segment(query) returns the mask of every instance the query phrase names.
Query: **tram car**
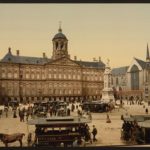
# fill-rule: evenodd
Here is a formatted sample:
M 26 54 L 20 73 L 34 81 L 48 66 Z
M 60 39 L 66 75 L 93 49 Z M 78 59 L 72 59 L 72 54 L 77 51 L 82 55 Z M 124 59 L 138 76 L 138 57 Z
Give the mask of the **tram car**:
M 68 116 L 70 117 L 58 117 L 44 118 L 40 118 L 28 121 L 28 125 L 35 125 L 35 136 L 34 145 L 38 147 L 49 147 L 65 145 L 64 146 L 72 145 L 75 139 L 77 138 L 81 138 L 82 136 L 81 128 L 84 127 L 85 127 L 85 125 L 90 122 L 87 118 L 72 117 Z
M 97 112 L 101 112 L 99 113 L 106 112 L 107 112 L 108 108 L 108 104 L 101 101 L 89 101 L 87 102 L 83 102 L 81 105 L 81 106 L 84 111 Z

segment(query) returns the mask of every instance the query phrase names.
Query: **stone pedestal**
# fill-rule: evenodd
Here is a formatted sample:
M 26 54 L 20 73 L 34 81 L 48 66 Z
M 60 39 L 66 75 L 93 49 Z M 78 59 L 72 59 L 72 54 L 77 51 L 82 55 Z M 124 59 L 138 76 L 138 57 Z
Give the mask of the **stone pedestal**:
M 114 96 L 113 91 L 110 87 L 110 89 L 103 89 L 102 94 L 102 101 L 107 103 L 115 101 L 114 100 Z
M 105 68 L 104 77 L 104 89 L 102 91 L 102 100 L 101 98 L 102 101 L 107 103 L 112 102 L 114 102 L 115 101 L 114 96 L 113 90 L 112 87 L 112 82 L 111 84 L 112 78 L 111 69 L 109 65 L 109 59 Z

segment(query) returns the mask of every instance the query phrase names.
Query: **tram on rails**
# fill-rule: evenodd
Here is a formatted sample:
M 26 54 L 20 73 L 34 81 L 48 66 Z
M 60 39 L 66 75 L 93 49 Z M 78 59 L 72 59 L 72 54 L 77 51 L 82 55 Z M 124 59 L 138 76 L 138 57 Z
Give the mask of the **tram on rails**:
M 86 101 L 88 102 L 83 102 L 81 105 L 81 106 L 84 111 L 97 112 L 101 112 L 99 113 L 106 112 L 107 112 L 109 107 L 109 104 L 101 101 Z
M 80 138 L 83 136 L 81 130 L 86 124 L 90 122 L 87 118 L 72 117 L 68 116 L 70 117 L 58 117 L 44 118 L 40 118 L 28 121 L 28 125 L 35 125 L 35 136 L 34 145 L 38 147 L 48 147 L 59 146 L 63 144 L 65 146 L 71 145 L 72 146 L 74 141 L 76 138 Z

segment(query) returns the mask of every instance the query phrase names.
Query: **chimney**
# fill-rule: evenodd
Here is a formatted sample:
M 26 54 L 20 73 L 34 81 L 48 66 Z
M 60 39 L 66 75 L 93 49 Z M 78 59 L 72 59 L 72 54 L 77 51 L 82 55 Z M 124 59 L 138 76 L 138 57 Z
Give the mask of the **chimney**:
M 19 56 L 19 50 L 16 50 L 16 55 Z
M 99 63 L 101 61 L 101 57 L 99 57 Z
M 94 56 L 93 60 L 95 63 L 96 60 Z
M 46 58 L 46 55 L 44 51 L 43 54 L 43 58 Z
M 11 52 L 11 48 L 9 46 L 8 51 L 10 54 Z
M 74 56 L 74 60 L 76 61 L 77 60 L 77 56 Z

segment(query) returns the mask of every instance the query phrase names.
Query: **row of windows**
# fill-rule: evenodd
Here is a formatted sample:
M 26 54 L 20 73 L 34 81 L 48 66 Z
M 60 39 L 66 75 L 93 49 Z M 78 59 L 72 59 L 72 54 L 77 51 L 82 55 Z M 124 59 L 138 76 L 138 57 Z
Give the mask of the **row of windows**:
M 20 93 L 22 95 L 34 95 L 49 94 L 59 94 L 57 95 L 66 94 L 81 94 L 81 90 L 79 89 L 48 89 L 48 91 L 43 93 L 42 91 L 38 92 L 40 91 L 36 89 L 31 89 L 33 90 L 23 88 L 21 92 Z M 7 89 L 7 94 L 10 95 L 18 95 L 19 94 L 19 91 L 11 89 Z
M 72 73 L 81 73 L 81 71 L 80 70 L 76 70 L 62 69 L 58 69 L 54 68 L 54 69 L 51 68 L 47 70 L 50 72 L 54 72 L 59 73 L 57 72 L 63 73 L 61 72 Z
M 121 85 L 125 85 L 126 83 L 126 78 L 117 78 L 119 77 L 112 79 L 112 84 Z
M 79 75 L 72 74 L 74 75 L 66 74 L 49 74 L 48 77 L 50 79 L 54 78 L 55 79 L 75 79 L 80 80 L 81 78 L 81 76 Z M 31 79 L 29 78 L 34 79 L 41 79 L 41 78 L 40 74 L 36 74 L 32 73 L 31 75 L 27 73 L 26 75 L 25 73 L 25 79 Z M 101 82 L 102 78 L 99 76 L 100 77 L 92 76 L 83 76 L 83 80 L 90 80 L 95 81 L 100 80 Z M 2 73 L 2 78 L 18 78 L 18 74 L 17 73 L 11 74 L 13 73 L 7 73 L 9 74 Z M 45 75 L 43 73 L 42 75 L 42 79 L 45 79 Z M 20 78 L 23 78 L 23 75 L 20 75 Z
M 45 91 L 43 94 L 42 90 L 40 93 L 37 89 L 37 92 L 36 89 L 28 90 L 30 89 L 22 89 L 22 91 L 20 93 L 22 95 L 40 95 L 38 96 L 45 94 L 51 94 L 62 95 L 67 94 L 65 95 L 70 94 L 68 95 L 73 94 L 81 94 L 81 90 L 79 89 L 48 89 L 48 91 Z M 8 89 L 7 90 L 7 94 L 10 95 L 17 95 L 19 94 L 19 91 L 18 90 Z M 98 94 L 101 92 L 98 90 L 87 89 L 85 92 L 88 94 L 89 93 L 94 94 Z
M 8 72 L 8 74 L 2 73 L 2 78 L 18 78 L 18 74 L 17 73 L 11 74 L 13 73 Z

